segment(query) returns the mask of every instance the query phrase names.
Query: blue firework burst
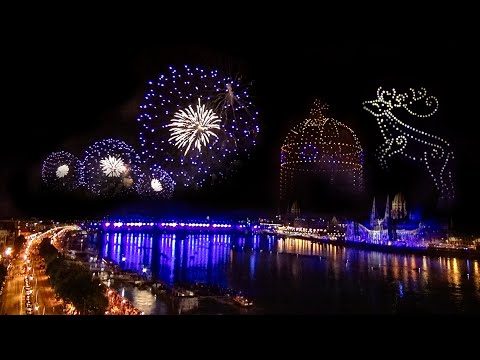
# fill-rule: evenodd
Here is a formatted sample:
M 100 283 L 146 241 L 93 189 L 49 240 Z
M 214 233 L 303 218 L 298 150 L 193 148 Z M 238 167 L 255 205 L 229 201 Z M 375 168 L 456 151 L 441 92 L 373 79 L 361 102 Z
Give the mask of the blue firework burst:
M 243 82 L 241 78 L 226 76 L 219 71 L 186 66 L 178 68 L 169 67 L 167 73 L 160 75 L 157 80 L 148 82 L 148 89 L 145 95 L 140 114 L 137 119 L 140 125 L 140 142 L 143 161 L 148 165 L 159 164 L 173 179 L 178 186 L 189 187 L 201 187 L 208 179 L 224 176 L 235 162 L 245 156 L 255 144 L 259 129 L 256 110 L 249 92 L 250 83 Z

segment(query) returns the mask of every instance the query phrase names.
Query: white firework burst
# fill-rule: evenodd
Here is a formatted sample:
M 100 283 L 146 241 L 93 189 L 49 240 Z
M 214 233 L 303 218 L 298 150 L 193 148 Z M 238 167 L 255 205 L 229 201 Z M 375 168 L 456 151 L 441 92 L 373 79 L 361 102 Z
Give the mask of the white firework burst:
M 118 177 L 126 171 L 126 167 L 122 159 L 118 158 L 114 156 L 108 156 L 100 161 L 100 165 L 103 172 L 106 176 L 111 177 Z
M 180 110 L 176 112 L 170 124 L 166 126 L 172 127 L 170 130 L 172 133 L 169 141 L 175 141 L 175 146 L 181 149 L 185 148 L 184 156 L 186 155 L 193 145 L 200 151 L 202 146 L 206 146 L 213 137 L 218 138 L 218 137 L 213 130 L 219 130 L 221 119 L 210 109 L 206 110 L 205 104 L 202 105 L 198 97 L 198 103 L 195 111 L 190 104 L 185 110 Z
M 69 169 L 68 165 L 64 164 L 64 165 L 59 166 L 56 171 L 56 174 L 57 178 L 62 178 L 69 174 Z
M 152 179 L 151 182 L 151 187 L 155 192 L 159 192 L 163 190 L 163 187 L 161 183 L 158 179 Z

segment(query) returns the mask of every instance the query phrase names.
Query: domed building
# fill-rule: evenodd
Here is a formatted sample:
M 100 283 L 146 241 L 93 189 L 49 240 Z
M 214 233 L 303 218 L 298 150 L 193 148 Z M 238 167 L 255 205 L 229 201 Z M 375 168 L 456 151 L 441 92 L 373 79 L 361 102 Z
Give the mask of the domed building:
M 327 200 L 324 196 L 349 195 L 361 192 L 363 188 L 363 150 L 354 131 L 344 124 L 332 118 L 326 116 L 327 105 L 316 100 L 308 118 L 295 126 L 288 133 L 281 148 L 280 181 L 280 200 L 282 211 L 289 209 L 295 200 L 303 208 L 316 208 L 315 204 Z M 321 193 L 320 197 L 314 194 Z
M 394 198 L 391 209 L 391 217 L 394 219 L 399 219 L 397 220 L 404 219 L 407 215 L 406 202 L 403 194 L 401 193 L 397 193 Z
M 292 216 L 297 217 L 300 215 L 300 208 L 297 201 L 294 201 L 292 206 L 290 212 Z

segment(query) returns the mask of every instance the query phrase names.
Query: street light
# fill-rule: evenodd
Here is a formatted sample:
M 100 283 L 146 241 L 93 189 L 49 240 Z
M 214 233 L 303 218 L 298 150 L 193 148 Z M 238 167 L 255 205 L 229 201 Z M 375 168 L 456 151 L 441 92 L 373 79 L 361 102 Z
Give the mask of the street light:
M 5 251 L 5 256 L 10 256 L 12 252 L 12 248 L 10 247 L 8 247 Z

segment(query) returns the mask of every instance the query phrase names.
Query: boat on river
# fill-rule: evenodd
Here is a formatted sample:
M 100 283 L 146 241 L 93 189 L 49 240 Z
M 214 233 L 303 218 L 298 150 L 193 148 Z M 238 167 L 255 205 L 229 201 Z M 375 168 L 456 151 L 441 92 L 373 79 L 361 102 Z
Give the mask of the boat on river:
M 253 301 L 250 300 L 245 297 L 240 295 L 237 295 L 233 297 L 233 301 L 237 304 L 243 307 L 249 307 L 253 306 Z

